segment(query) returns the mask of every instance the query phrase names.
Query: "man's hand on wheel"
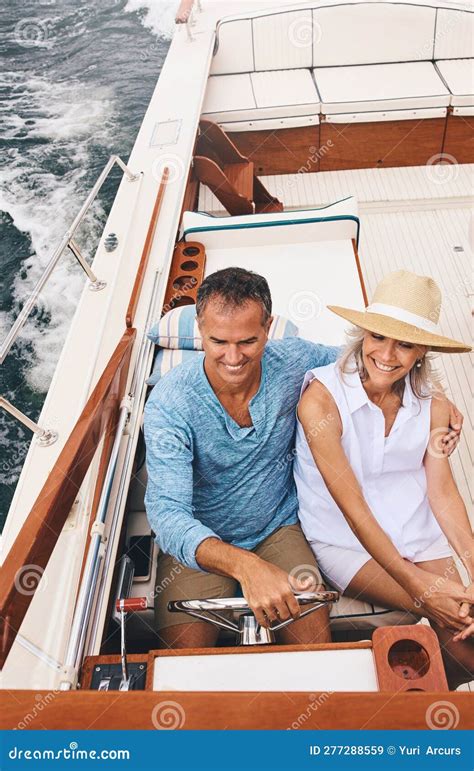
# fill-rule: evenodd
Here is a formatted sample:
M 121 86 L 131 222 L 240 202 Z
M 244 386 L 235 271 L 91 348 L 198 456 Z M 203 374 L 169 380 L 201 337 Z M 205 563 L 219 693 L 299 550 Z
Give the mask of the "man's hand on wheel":
M 297 619 L 300 614 L 300 607 L 293 591 L 308 591 L 311 587 L 311 581 L 299 581 L 293 578 L 290 585 L 289 575 L 282 569 L 254 555 L 249 555 L 249 559 L 245 560 L 238 577 L 245 598 L 260 625 L 264 627 L 293 618 Z

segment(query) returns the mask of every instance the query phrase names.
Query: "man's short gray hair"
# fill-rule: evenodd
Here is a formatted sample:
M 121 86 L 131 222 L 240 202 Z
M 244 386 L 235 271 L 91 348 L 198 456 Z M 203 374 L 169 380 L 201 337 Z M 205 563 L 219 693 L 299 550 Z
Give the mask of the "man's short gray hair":
M 237 267 L 229 267 L 210 274 L 203 282 L 199 288 L 197 295 L 196 313 L 199 319 L 210 299 L 218 299 L 221 303 L 223 308 L 228 307 L 234 308 L 243 306 L 250 301 L 255 301 L 261 304 L 263 313 L 262 324 L 266 323 L 271 316 L 272 308 L 272 301 L 269 287 L 265 278 L 251 271 Z

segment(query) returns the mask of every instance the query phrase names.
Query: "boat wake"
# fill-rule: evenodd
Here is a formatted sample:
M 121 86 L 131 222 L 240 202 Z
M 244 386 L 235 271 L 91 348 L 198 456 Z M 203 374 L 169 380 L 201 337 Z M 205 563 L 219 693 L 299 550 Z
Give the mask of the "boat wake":
M 40 277 L 53 251 L 80 207 L 90 185 L 90 170 L 99 147 L 110 145 L 112 138 L 113 101 L 111 94 L 86 85 L 68 82 L 54 83 L 43 77 L 25 77 L 25 73 L 6 73 L 5 81 L 9 93 L 4 135 L 10 143 L 9 162 L 0 172 L 0 208 L 9 217 L 14 228 L 28 238 L 22 241 L 29 251 L 21 261 L 22 255 L 12 255 L 12 268 L 16 268 L 11 285 L 11 308 L 0 315 L 2 337 Z M 21 340 L 29 342 L 33 355 L 24 371 L 28 386 L 33 390 L 43 392 L 47 390 L 70 321 L 84 282 L 82 271 L 74 264 L 73 259 L 65 253 L 56 270 L 42 292 L 36 308 L 22 333 Z M 82 229 L 88 236 L 83 245 L 86 255 L 98 240 L 104 211 L 98 202 Z
M 101 0 L 100 5 L 87 0 L 79 6 L 66 0 L 60 8 L 50 0 L 24 0 L 21 5 L 9 4 L 2 18 L 1 29 L 5 43 L 5 63 L 1 81 L 2 132 L 6 149 L 0 168 L 0 261 L 0 340 L 4 340 L 23 304 L 37 282 L 58 243 L 79 210 L 110 155 L 116 153 L 127 159 L 167 52 L 176 2 L 138 2 L 134 0 Z M 0 392 L 33 419 L 37 420 L 85 281 L 84 274 L 67 250 L 45 287 L 16 345 L 2 366 Z M 0 525 L 1 529 L 32 433 L 0 410 L 0 442 L 4 460 L 0 465 Z M 108 180 L 76 235 L 85 257 L 93 257 L 120 176 L 118 172 Z
M 175 26 L 175 19 L 176 11 L 179 5 L 178 0 L 161 0 L 158 2 L 155 0 L 128 0 L 124 10 L 127 12 L 138 12 L 141 20 L 144 26 L 149 29 L 158 37 L 165 40 L 171 40 Z

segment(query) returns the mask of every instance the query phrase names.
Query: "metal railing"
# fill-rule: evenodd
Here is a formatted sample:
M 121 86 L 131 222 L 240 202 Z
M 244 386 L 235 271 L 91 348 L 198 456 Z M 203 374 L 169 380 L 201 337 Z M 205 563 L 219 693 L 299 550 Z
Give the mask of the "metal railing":
M 121 444 L 122 438 L 130 412 L 131 406 L 129 400 L 124 399 L 121 406 L 113 445 L 102 489 L 96 518 L 91 531 L 91 540 L 76 606 L 65 661 L 62 672 L 66 677 L 61 681 L 60 690 L 68 690 L 75 685 L 75 680 L 78 664 L 85 641 L 101 562 L 105 552 L 104 547 L 105 521 Z M 67 679 L 74 672 L 72 680 Z
M 191 28 L 195 25 L 195 14 L 196 10 L 201 13 L 202 9 L 201 0 L 182 0 L 175 16 L 175 23 L 178 25 L 185 25 L 189 41 L 193 41 L 194 39 Z
M 131 183 L 140 178 L 141 173 L 134 174 L 118 155 L 112 155 L 99 176 L 70 227 L 66 232 L 51 257 L 44 271 L 27 300 L 4 341 L 0 347 L 0 366 L 4 362 L 36 303 L 41 292 L 51 275 L 66 248 L 70 250 L 89 279 L 89 290 L 94 291 L 101 291 L 107 283 L 98 279 L 85 260 L 74 237 L 77 230 L 113 167 L 117 164 Z M 25 415 L 4 398 L 0 396 L 0 407 L 7 411 L 38 435 L 40 446 L 48 446 L 56 441 L 57 435 L 53 430 L 42 428 Z
M 125 481 L 134 457 L 132 444 L 128 441 L 126 448 L 117 488 L 117 494 L 111 506 L 109 506 L 112 487 L 116 482 L 115 478 L 121 445 L 128 423 L 128 433 L 134 432 L 139 415 L 137 409 L 146 383 L 144 379 L 146 363 L 154 344 L 144 334 L 132 374 L 128 395 L 122 403 L 113 446 L 107 468 L 95 521 L 91 533 L 91 538 L 88 546 L 86 566 L 82 577 L 64 664 L 60 690 L 69 690 L 75 687 L 90 624 L 92 619 L 91 642 L 94 643 L 98 632 L 99 612 L 103 599 L 113 553 L 111 546 L 115 541 L 117 530 L 120 526 L 119 514 L 122 509 L 127 492 Z M 148 329 L 155 312 L 159 285 L 162 274 L 159 270 L 155 275 L 152 294 L 144 329 Z M 106 517 L 109 521 L 107 538 L 104 538 L 105 533 Z

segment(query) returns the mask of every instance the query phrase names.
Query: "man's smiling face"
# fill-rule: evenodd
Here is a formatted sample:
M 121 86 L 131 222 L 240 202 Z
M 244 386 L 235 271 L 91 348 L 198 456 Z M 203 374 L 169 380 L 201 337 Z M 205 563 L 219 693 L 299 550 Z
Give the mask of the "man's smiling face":
M 211 380 L 221 381 L 222 385 L 239 386 L 245 387 L 246 383 L 251 383 L 260 376 L 260 364 L 272 319 L 271 317 L 264 323 L 264 309 L 261 303 L 251 300 L 239 306 L 226 307 L 218 296 L 210 299 L 198 319 L 206 360 L 206 371 Z

